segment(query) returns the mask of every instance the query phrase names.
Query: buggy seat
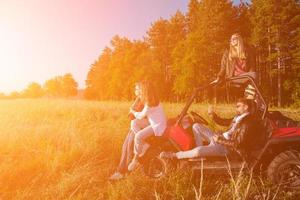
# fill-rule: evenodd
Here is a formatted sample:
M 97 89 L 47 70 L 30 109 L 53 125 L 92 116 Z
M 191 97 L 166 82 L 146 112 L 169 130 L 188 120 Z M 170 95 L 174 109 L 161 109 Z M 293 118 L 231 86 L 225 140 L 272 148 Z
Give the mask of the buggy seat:
M 280 112 L 278 111 L 270 111 L 267 116 L 276 126 L 278 128 L 296 127 L 300 127 L 300 121 L 296 121 L 288 117 L 287 117 Z

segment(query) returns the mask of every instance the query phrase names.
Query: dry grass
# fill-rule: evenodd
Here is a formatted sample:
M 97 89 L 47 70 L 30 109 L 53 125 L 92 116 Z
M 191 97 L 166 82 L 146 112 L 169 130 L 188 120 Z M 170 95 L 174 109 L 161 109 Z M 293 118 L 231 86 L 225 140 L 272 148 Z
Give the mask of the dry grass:
M 276 194 L 276 198 L 293 198 L 258 178 L 243 174 L 239 176 L 224 180 L 208 175 L 201 177 L 201 183 L 197 185 L 197 180 L 193 179 L 191 172 L 181 170 L 171 173 L 169 177 L 159 181 L 155 181 L 146 177 L 139 171 L 135 172 L 121 181 L 113 184 L 107 183 L 107 178 L 116 166 L 120 155 L 120 149 L 127 130 L 129 122 L 126 116 L 130 104 L 126 102 L 102 102 L 55 100 L 4 100 L 0 101 L 0 199 L 109 199 L 113 200 L 120 199 L 232 199 L 242 199 L 246 197 L 250 199 L 272 199 Z M 183 106 L 178 104 L 164 104 L 169 116 L 176 116 Z M 235 112 L 227 105 L 218 105 L 218 111 L 229 116 Z M 192 108 L 207 117 L 206 112 L 207 105 L 197 105 Z M 292 117 L 298 117 L 299 110 L 286 109 L 285 112 Z

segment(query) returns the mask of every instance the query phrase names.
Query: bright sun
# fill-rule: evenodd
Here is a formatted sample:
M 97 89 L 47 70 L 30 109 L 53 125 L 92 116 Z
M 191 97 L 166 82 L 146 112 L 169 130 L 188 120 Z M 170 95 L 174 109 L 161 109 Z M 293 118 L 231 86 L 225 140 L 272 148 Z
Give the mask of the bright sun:
M 0 24 L 0 92 L 10 92 L 11 90 L 15 90 L 19 88 L 20 79 L 19 74 L 20 76 L 20 69 L 22 65 L 21 61 L 22 55 L 20 51 L 19 53 L 20 48 L 18 38 L 16 33 L 7 29 Z

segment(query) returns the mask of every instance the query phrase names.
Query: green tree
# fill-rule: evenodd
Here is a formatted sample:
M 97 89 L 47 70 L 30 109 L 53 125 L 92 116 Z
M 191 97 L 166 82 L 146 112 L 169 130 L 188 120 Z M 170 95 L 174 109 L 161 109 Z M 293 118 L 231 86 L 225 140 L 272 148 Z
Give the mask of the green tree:
M 7 98 L 10 99 L 16 99 L 21 97 L 21 94 L 19 92 L 15 91 L 14 91 L 10 93 Z
M 55 77 L 46 81 L 43 87 L 44 87 L 45 93 L 49 96 L 54 97 L 58 97 L 62 96 L 61 78 L 60 76 L 56 76 L 58 77 Z
M 200 5 L 199 0 L 190 0 L 188 6 L 187 18 L 188 30 L 190 32 L 196 31 L 198 28 L 200 18 L 199 15 L 199 9 Z
M 251 16 L 250 12 L 250 8 L 251 8 L 249 4 L 244 2 L 242 2 L 237 6 L 235 7 L 235 11 L 236 17 L 235 22 L 236 20 L 236 32 L 240 33 L 242 36 L 244 41 L 249 44 L 250 43 L 251 33 L 251 23 L 250 16 Z
M 188 16 L 194 16 L 193 20 L 195 28 L 191 29 L 187 36 L 187 38 L 184 43 L 179 43 L 173 55 L 173 70 L 177 75 L 174 81 L 174 88 L 175 93 L 183 96 L 191 91 L 195 87 L 202 83 L 204 83 L 214 79 L 214 74 L 216 74 L 220 67 L 220 63 L 223 52 L 229 44 L 228 40 L 233 32 L 236 25 L 234 24 L 236 15 L 231 2 L 224 0 L 204 0 L 197 3 L 198 8 L 190 9 L 189 10 Z M 196 1 L 191 1 L 190 5 L 196 5 Z M 190 13 L 192 12 L 198 12 L 196 13 Z
M 21 96 L 28 98 L 38 98 L 43 96 L 44 95 L 44 91 L 40 84 L 35 82 L 31 82 L 23 92 L 23 95 Z
M 191 92 L 194 87 L 214 79 L 220 68 L 220 63 L 224 50 L 229 47 L 229 40 L 231 35 L 237 32 L 241 34 L 246 42 L 255 46 L 258 77 L 258 81 L 264 92 L 270 98 L 271 102 L 279 104 L 295 102 L 300 96 L 300 74 L 299 70 L 300 56 L 300 33 L 299 0 L 254 0 L 249 4 L 243 2 L 235 7 L 230 0 L 190 0 L 186 16 L 178 11 L 169 20 L 161 18 L 151 24 L 143 40 L 136 40 L 132 41 L 124 37 L 116 36 L 112 38 L 110 47 L 105 48 L 99 57 L 91 66 L 86 81 L 85 97 L 89 99 L 131 99 L 133 95 L 133 88 L 134 82 L 144 79 L 152 80 L 158 87 L 162 100 L 174 100 L 175 93 L 178 100 L 182 99 Z M 60 78 L 57 77 L 50 81 L 47 91 L 55 95 L 61 95 Z M 203 101 L 212 98 L 214 93 L 210 92 L 201 97 Z
M 96 61 L 92 64 L 87 76 L 86 83 L 86 88 L 84 94 L 86 99 L 96 99 L 100 100 L 101 99 L 105 99 L 107 96 L 107 91 L 106 93 L 109 74 L 108 68 L 109 66 L 112 54 L 112 50 L 110 48 L 106 47 L 103 51 L 101 55 L 99 57 L 97 61 Z
M 167 99 L 168 97 L 168 69 L 171 64 L 171 50 L 172 48 L 170 44 L 169 35 L 168 37 L 169 32 L 168 27 L 169 29 L 169 22 L 166 20 L 161 18 L 152 24 L 150 28 L 147 32 L 147 35 L 146 40 L 149 44 L 153 53 L 153 57 L 156 61 L 158 65 L 153 67 L 157 68 L 153 70 L 155 70 L 159 72 L 153 81 L 161 83 L 159 88 L 159 93 L 164 95 L 163 96 L 162 98 Z
M 297 43 L 294 43 L 299 27 L 299 1 L 291 0 L 253 0 L 251 10 L 251 19 L 253 27 L 252 36 L 252 40 L 259 50 L 259 62 L 263 85 L 268 86 L 265 90 L 267 90 L 267 94 L 271 97 L 270 101 L 280 106 L 287 102 L 287 99 L 283 99 L 284 93 L 289 93 L 292 87 L 285 87 L 286 91 L 284 91 L 283 85 L 291 85 L 284 82 L 289 80 L 292 75 L 291 73 L 295 67 L 294 61 L 293 49 L 297 49 Z
M 133 66 L 128 66 L 127 63 L 128 56 L 129 50 L 132 46 L 132 42 L 128 39 L 126 38 L 122 38 L 118 36 L 116 36 L 112 39 L 111 43 L 113 51 L 109 66 L 108 65 L 108 70 L 110 74 L 110 76 L 106 90 L 107 90 L 107 94 L 108 98 L 113 99 L 124 99 L 128 98 L 127 94 L 125 92 L 126 85 L 123 85 L 127 83 L 128 77 L 132 72 L 131 67 Z
M 155 77 L 152 78 L 153 81 L 159 83 L 159 93 L 162 94 L 162 98 L 167 100 L 171 100 L 173 96 L 172 91 L 172 87 L 174 76 L 172 76 L 172 54 L 177 44 L 184 40 L 187 34 L 187 25 L 185 16 L 181 12 L 177 11 L 171 18 L 169 21 L 164 19 L 160 19 L 153 23 L 147 33 L 146 41 L 149 43 L 153 58 L 157 64 L 151 67 L 154 67 L 153 71 L 157 72 Z
M 86 82 L 85 97 L 91 99 L 131 99 L 133 96 L 133 87 L 135 82 L 143 79 L 147 79 L 155 77 L 155 71 L 153 66 L 158 66 L 153 64 L 153 54 L 151 53 L 149 44 L 144 41 L 131 41 L 126 38 L 122 38 L 116 35 L 111 41 L 111 47 L 104 50 L 97 61 L 91 66 Z
M 62 92 L 62 95 L 65 97 L 69 97 L 77 95 L 78 85 L 78 84 L 74 79 L 72 75 L 73 74 L 68 73 L 64 75 L 61 80 L 62 81 L 61 85 L 62 89 L 61 88 Z

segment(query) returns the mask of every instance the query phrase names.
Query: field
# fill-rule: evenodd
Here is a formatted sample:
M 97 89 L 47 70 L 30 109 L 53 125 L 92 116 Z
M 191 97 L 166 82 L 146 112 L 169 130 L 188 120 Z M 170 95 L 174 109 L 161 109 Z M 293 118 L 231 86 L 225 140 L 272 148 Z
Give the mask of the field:
M 240 175 L 239 177 L 223 178 L 205 174 L 202 178 L 194 180 L 191 172 L 182 170 L 173 172 L 168 177 L 158 181 L 152 180 L 146 177 L 138 170 L 119 182 L 113 184 L 106 181 L 115 168 L 119 160 L 123 140 L 128 130 L 129 124 L 127 117 L 130 102 L 101 102 L 69 100 L 52 100 L 44 99 L 38 100 L 25 99 L 21 100 L 0 100 L 0 199 L 108 199 L 112 200 L 123 199 L 131 200 L 136 199 L 244 199 L 280 199 L 296 199 L 295 195 L 283 191 L 259 177 L 254 177 L 247 175 Z M 172 104 L 164 103 L 165 109 L 169 117 L 176 116 L 182 108 L 183 104 Z M 230 105 L 217 105 L 217 112 L 227 117 L 235 113 Z M 284 113 L 299 120 L 299 110 L 283 109 Z M 206 117 L 207 105 L 195 105 L 193 109 Z

